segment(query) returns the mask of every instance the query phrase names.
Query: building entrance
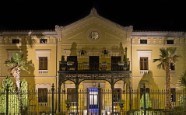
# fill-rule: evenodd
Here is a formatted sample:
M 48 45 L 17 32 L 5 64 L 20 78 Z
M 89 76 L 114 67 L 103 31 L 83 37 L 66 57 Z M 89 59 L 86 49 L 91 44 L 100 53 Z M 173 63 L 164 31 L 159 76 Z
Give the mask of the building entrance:
M 100 97 L 99 99 L 100 95 L 99 97 L 100 93 L 99 95 L 99 89 L 95 87 L 91 87 L 93 88 L 88 88 L 88 101 L 86 102 L 88 102 L 87 106 L 88 104 L 88 108 L 87 112 L 88 110 L 88 115 L 99 115 L 100 103 Z

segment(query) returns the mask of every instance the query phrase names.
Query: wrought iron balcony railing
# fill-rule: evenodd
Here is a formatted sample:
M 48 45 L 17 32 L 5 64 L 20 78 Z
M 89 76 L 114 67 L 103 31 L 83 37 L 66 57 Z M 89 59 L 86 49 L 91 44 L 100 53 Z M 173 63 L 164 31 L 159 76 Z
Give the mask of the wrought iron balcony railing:
M 100 63 L 94 63 L 82 62 L 83 63 L 76 62 L 62 62 L 60 61 L 59 67 L 59 71 L 129 71 L 130 69 L 130 62 L 116 63 L 108 63 L 104 62 Z

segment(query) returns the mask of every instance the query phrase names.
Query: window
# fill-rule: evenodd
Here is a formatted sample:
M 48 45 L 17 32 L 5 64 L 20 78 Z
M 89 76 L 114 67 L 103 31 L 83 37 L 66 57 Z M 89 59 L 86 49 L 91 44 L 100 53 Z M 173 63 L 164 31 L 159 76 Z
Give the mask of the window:
M 12 39 L 12 44 L 19 44 L 20 42 L 20 40 L 18 39 Z
M 38 102 L 43 103 L 41 102 L 46 103 L 47 101 L 48 93 L 48 89 L 46 88 L 38 88 Z
M 175 64 L 174 63 L 170 63 L 170 70 L 175 70 Z
M 174 44 L 174 40 L 167 40 L 167 42 L 166 40 L 167 44 Z
M 148 70 L 148 57 L 140 57 L 140 70 Z
M 175 88 L 171 88 L 171 102 L 176 102 L 176 89 Z
M 113 95 L 113 101 L 115 102 L 119 102 L 121 99 L 121 88 L 114 88 Z
M 40 44 L 46 44 L 47 43 L 47 39 L 41 38 L 40 40 Z
M 71 102 L 76 102 L 76 92 L 75 88 L 67 88 L 67 100 Z
M 140 39 L 140 44 L 147 44 L 147 40 L 145 39 Z
M 47 57 L 39 57 L 39 70 L 48 70 L 48 61 Z

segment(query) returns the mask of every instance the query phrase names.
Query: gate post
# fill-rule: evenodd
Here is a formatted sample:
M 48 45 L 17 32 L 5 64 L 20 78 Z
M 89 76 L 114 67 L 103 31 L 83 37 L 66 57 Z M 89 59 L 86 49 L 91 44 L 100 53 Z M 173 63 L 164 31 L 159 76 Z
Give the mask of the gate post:
M 8 110 L 9 108 L 7 107 L 9 107 L 8 103 L 9 105 L 8 100 L 9 102 L 8 96 L 9 98 L 9 87 L 8 83 L 5 90 L 6 92 L 6 115 L 8 115 Z
M 52 84 L 52 89 L 51 87 L 52 95 L 52 115 L 54 115 L 54 93 L 55 87 L 54 89 L 54 84 Z

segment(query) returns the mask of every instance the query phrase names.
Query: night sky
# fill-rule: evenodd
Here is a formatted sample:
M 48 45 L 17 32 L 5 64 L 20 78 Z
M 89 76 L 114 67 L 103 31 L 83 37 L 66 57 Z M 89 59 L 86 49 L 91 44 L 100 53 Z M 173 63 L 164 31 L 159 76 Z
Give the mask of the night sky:
M 64 26 L 74 22 L 88 15 L 94 6 L 97 10 L 98 14 L 110 20 L 123 26 L 127 26 L 132 25 L 135 31 L 186 31 L 186 6 L 183 2 L 176 0 L 176 2 L 172 0 L 165 0 L 157 1 L 149 0 L 145 1 L 141 0 L 127 0 L 129 1 L 123 0 L 57 0 L 59 1 L 51 0 L 6 0 L 5 2 L 1 1 L 0 6 L 0 30 L 39 30 L 44 29 L 48 30 L 52 29 L 53 30 L 56 25 Z

